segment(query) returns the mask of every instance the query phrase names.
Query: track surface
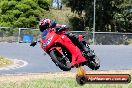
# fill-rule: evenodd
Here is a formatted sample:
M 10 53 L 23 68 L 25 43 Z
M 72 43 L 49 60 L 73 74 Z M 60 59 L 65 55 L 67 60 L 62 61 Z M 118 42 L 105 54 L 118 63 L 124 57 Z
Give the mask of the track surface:
M 7 70 L 0 70 L 0 74 L 9 74 L 26 73 L 51 72 L 60 72 L 61 70 L 52 62 L 50 58 L 47 54 L 45 56 L 43 50 L 41 49 L 39 45 L 35 46 L 36 47 L 32 47 L 28 46 L 31 44 L 27 43 L 0 43 L 0 56 L 3 56 L 12 59 L 16 59 L 26 61 L 28 64 L 26 66 L 19 68 Z M 101 66 L 99 70 L 121 70 L 132 69 L 132 46 L 128 46 L 120 45 L 119 46 L 115 45 L 103 45 L 105 46 L 99 45 L 95 45 L 97 46 L 90 46 L 90 48 L 95 50 L 95 52 L 100 59 L 101 61 Z M 91 70 L 87 67 L 85 67 L 86 70 Z M 75 69 L 72 69 L 72 71 L 75 71 Z

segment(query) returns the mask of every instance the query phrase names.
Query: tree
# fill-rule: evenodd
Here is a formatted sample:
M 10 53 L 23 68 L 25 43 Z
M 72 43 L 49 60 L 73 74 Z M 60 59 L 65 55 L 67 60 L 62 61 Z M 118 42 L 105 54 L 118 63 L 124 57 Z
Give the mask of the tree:
M 74 17 L 70 17 L 72 18 L 69 18 L 69 22 L 71 23 L 72 30 L 76 31 L 81 30 L 79 31 L 84 31 L 84 22 L 83 18 Z
M 130 0 L 126 0 L 128 1 L 124 0 L 122 1 L 124 2 L 119 5 L 117 5 L 118 10 L 119 8 L 118 14 L 117 12 L 114 16 L 116 26 L 115 29 L 120 32 L 132 32 L 132 10 L 131 12 L 132 8 L 132 1 Z
M 36 27 L 38 24 L 38 20 L 42 17 L 43 17 L 46 12 L 46 10 L 49 10 L 50 2 L 50 0 L 1 0 L 0 3 L 0 26 L 13 27 Z
M 132 12 L 129 12 L 130 8 L 132 8 L 131 3 L 132 5 L 132 1 L 130 0 L 96 0 L 96 31 L 100 31 L 107 32 L 105 31 L 110 32 L 108 31 L 115 32 L 132 32 Z M 71 11 L 77 14 L 78 14 L 79 19 L 81 16 L 81 18 L 83 17 L 84 19 L 85 25 L 83 26 L 91 28 L 93 27 L 93 5 L 94 0 L 63 0 L 63 1 L 66 5 L 67 6 L 71 8 Z M 86 14 L 82 16 L 82 13 L 84 14 Z

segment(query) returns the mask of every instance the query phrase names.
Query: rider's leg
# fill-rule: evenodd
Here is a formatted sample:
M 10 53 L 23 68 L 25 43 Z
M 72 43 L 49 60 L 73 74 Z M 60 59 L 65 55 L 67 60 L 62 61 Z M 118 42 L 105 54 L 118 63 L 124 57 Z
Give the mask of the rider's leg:
M 90 52 L 90 48 L 85 46 L 82 42 L 83 41 L 79 41 L 78 36 L 77 36 L 73 34 L 70 33 L 66 35 L 71 39 L 74 44 L 78 46 L 81 50 L 82 51 L 86 52 L 86 53 Z

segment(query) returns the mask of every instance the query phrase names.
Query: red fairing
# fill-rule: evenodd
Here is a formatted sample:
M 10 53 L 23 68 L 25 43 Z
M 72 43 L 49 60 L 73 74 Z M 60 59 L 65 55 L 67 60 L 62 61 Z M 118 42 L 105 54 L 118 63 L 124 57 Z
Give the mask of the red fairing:
M 80 63 L 87 61 L 86 59 L 82 54 L 82 53 L 78 47 L 74 45 L 70 39 L 65 35 L 64 36 L 64 32 L 62 32 L 58 34 L 57 34 L 55 30 L 50 30 L 46 36 L 47 37 L 43 40 L 44 39 L 40 38 L 40 43 L 43 50 L 47 52 L 53 49 L 54 48 L 54 44 L 57 43 L 59 43 L 65 47 L 69 50 L 72 56 L 71 66 L 73 66 Z
M 81 52 L 80 49 L 76 47 L 68 37 L 64 35 L 60 36 L 62 37 L 62 39 L 58 39 L 57 43 L 58 42 L 62 44 L 66 47 L 67 47 L 67 48 L 72 54 L 72 59 L 71 66 L 74 66 L 76 64 L 81 63 L 86 61 L 87 60 L 83 57 Z
M 48 51 L 50 47 L 54 44 L 55 44 L 55 42 L 59 37 L 60 36 L 55 33 L 55 30 L 50 30 L 47 35 L 45 39 L 43 40 L 42 41 L 42 48 L 44 51 Z M 49 44 L 48 45 L 48 43 L 49 43 Z

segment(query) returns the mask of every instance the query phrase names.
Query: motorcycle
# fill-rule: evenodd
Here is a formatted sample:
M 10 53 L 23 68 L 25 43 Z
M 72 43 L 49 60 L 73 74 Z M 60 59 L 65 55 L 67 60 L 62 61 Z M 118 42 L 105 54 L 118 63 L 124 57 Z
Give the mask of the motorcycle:
M 67 36 L 65 33 L 66 33 L 66 30 L 63 30 L 59 31 L 59 32 L 53 29 L 49 29 L 47 34 L 44 39 L 43 37 L 42 39 L 42 36 L 39 40 L 41 47 L 51 58 L 52 60 L 56 65 L 57 66 L 62 70 L 64 71 L 68 71 L 72 69 L 71 68 L 82 66 L 86 65 L 87 66 L 93 70 L 95 70 L 99 69 L 100 65 L 100 61 L 99 60 L 95 54 L 93 50 L 89 50 L 91 51 L 88 53 L 84 53 L 78 46 L 78 45 L 69 38 Z M 79 35 L 78 39 L 89 49 L 90 49 L 88 45 L 85 41 L 81 40 L 83 39 L 82 35 Z M 35 46 L 37 43 L 38 42 L 34 42 L 29 46 Z M 91 54 L 90 58 L 89 55 L 89 54 Z

